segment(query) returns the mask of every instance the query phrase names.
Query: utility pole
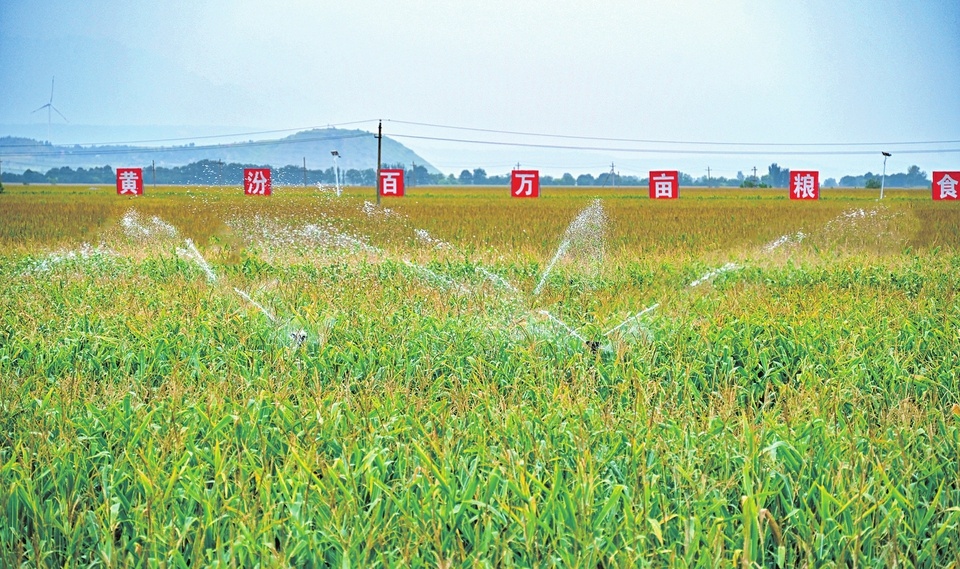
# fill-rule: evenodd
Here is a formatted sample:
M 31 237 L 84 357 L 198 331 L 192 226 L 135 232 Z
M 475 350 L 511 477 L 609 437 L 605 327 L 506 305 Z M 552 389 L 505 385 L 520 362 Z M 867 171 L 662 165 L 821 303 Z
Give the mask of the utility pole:
M 616 187 L 616 182 L 615 165 L 612 161 L 611 164 L 611 169 L 610 173 L 611 183 L 611 187 Z
M 708 165 L 707 170 L 707 184 L 709 188 L 711 185 L 711 169 Z
M 752 169 L 753 173 L 753 176 L 756 181 L 759 182 L 758 178 L 757 177 L 757 168 L 755 165 Z
M 378 125 L 378 132 L 377 136 L 378 144 L 378 149 L 376 178 L 374 186 L 376 194 L 376 200 L 377 206 L 380 206 L 380 201 L 381 201 L 379 188 L 381 169 L 382 132 L 382 119 Z
M 307 171 L 306 166 L 305 157 L 303 157 L 303 186 L 306 187 L 307 185 Z
M 414 160 L 412 163 L 411 177 L 410 186 L 411 187 L 415 186 L 416 168 L 416 164 Z
M 152 165 L 151 167 L 152 171 L 153 187 L 156 188 L 156 175 L 155 160 L 152 160 Z

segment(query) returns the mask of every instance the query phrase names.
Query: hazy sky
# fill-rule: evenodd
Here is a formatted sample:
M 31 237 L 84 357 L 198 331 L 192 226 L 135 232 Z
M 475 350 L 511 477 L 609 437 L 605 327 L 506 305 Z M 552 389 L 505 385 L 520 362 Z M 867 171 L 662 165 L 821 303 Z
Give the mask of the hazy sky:
M 908 154 L 904 150 L 958 149 L 960 142 L 960 2 L 815 1 L 627 1 L 623 0 L 309 1 L 198 0 L 194 2 L 4 0 L 0 2 L 0 125 L 46 124 L 47 114 L 30 112 L 49 101 L 51 76 L 57 76 L 53 103 L 74 125 L 54 130 L 53 143 L 88 143 L 78 125 L 155 125 L 187 127 L 176 132 L 203 134 L 306 127 L 385 118 L 385 134 L 602 148 L 619 150 L 563 150 L 398 138 L 446 173 L 479 166 L 503 173 L 515 162 L 550 173 L 602 172 L 614 160 L 622 174 L 645 174 L 648 169 L 676 167 L 699 176 L 711 165 L 713 174 L 728 176 L 773 162 L 796 169 L 820 169 L 823 177 L 881 169 L 879 146 L 722 146 L 531 137 L 415 126 L 397 121 L 545 134 L 660 141 L 746 143 L 837 143 L 955 141 L 947 144 L 892 145 L 888 171 L 902 171 L 915 162 L 925 170 L 960 169 L 960 152 Z M 789 151 L 872 151 L 871 155 L 792 156 Z M 707 150 L 761 154 L 708 154 Z M 374 121 L 355 126 L 374 130 Z

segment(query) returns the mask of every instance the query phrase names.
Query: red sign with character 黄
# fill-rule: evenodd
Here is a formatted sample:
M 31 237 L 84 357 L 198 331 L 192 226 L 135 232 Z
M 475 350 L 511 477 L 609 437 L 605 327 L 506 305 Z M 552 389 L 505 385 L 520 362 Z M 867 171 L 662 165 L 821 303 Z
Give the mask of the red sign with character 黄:
M 790 171 L 790 189 L 789 196 L 791 200 L 819 200 L 819 171 Z
M 649 197 L 652 199 L 677 199 L 679 196 L 679 171 L 649 171 Z
M 143 181 L 142 168 L 117 168 L 116 172 L 117 178 L 117 195 L 143 195 Z
M 386 197 L 390 196 L 399 197 L 404 197 L 404 169 L 380 169 L 379 190 L 380 195 Z
M 521 198 L 535 198 L 539 197 L 539 170 L 513 170 L 511 173 L 511 196 Z
M 246 168 L 244 171 L 243 181 L 244 193 L 247 195 L 261 195 L 266 196 L 271 195 L 271 170 L 268 168 Z
M 960 185 L 960 171 L 936 171 L 932 173 L 932 196 L 933 200 L 958 200 L 958 185 Z

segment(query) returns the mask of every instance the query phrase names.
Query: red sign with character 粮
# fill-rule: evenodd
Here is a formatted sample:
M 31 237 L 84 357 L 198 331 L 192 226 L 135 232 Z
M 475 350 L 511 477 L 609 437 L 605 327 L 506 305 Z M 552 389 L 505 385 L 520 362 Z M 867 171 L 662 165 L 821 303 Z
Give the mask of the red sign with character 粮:
M 819 171 L 790 171 L 790 187 L 789 196 L 791 200 L 819 200 Z

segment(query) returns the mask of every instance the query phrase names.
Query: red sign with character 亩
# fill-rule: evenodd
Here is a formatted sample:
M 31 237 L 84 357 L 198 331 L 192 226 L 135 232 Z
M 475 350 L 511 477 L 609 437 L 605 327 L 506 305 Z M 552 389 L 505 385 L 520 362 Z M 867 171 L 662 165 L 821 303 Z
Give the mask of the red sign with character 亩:
M 932 173 L 932 196 L 933 200 L 958 200 L 958 185 L 960 185 L 960 171 L 936 171 Z
M 679 196 L 679 171 L 649 171 L 649 197 L 652 199 L 677 199 Z
M 246 168 L 244 172 L 243 182 L 244 192 L 247 195 L 271 195 L 271 170 L 268 168 Z
M 511 196 L 523 198 L 528 197 L 534 198 L 539 197 L 539 170 L 513 170 L 511 174 Z
M 117 195 L 143 195 L 143 183 L 142 168 L 117 168 L 116 172 L 117 178 Z
M 790 171 L 790 187 L 789 196 L 791 200 L 819 200 L 819 171 Z
M 386 197 L 388 196 L 403 197 L 404 193 L 404 169 L 380 169 L 379 191 L 380 195 Z

